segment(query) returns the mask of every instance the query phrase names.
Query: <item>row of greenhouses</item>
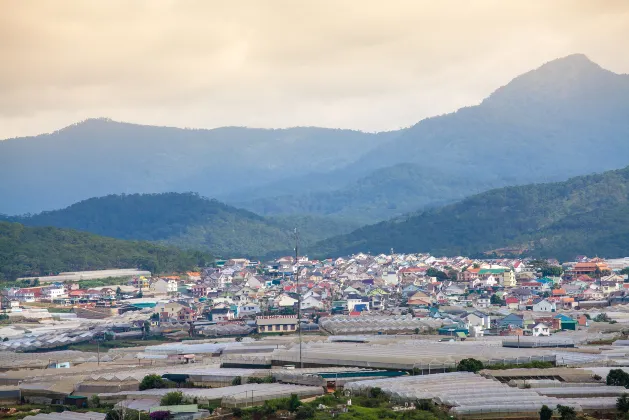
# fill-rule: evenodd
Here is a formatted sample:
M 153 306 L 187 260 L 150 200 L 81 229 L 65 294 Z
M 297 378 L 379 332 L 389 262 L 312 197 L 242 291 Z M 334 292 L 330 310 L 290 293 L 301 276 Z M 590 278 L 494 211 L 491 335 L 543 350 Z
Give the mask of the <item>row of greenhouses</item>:
M 596 390 L 598 392 L 588 394 L 580 390 L 585 388 L 549 388 L 525 389 L 514 387 L 467 372 L 456 372 L 430 375 L 410 376 L 391 379 L 379 379 L 345 384 L 345 390 L 352 394 L 367 395 L 372 388 L 379 388 L 394 401 L 405 402 L 415 402 L 421 400 L 430 400 L 438 404 L 450 408 L 450 413 L 458 417 L 479 416 L 486 418 L 509 414 L 517 414 L 537 413 L 544 404 L 552 408 L 561 405 L 573 407 L 576 411 L 593 410 L 606 410 L 615 408 L 616 397 L 623 392 L 617 387 L 591 387 L 589 391 Z M 547 391 L 562 390 L 556 396 L 543 394 Z
M 323 318 L 319 320 L 319 326 L 333 334 L 349 334 L 372 333 L 395 333 L 406 332 L 411 333 L 425 330 L 437 326 L 418 318 L 413 317 L 409 315 L 401 315 L 397 316 L 336 316 Z

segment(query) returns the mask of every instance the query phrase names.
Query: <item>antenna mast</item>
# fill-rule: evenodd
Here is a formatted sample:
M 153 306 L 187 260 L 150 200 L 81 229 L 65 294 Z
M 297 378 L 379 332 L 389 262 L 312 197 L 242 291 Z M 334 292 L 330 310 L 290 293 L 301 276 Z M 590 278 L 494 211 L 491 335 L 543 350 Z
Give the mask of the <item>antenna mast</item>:
M 300 368 L 303 369 L 302 350 L 302 335 L 300 319 L 301 319 L 301 293 L 299 287 L 299 267 L 298 263 L 299 259 L 299 235 L 298 230 L 296 227 L 294 231 L 295 237 L 295 265 L 296 269 L 295 273 L 296 289 L 298 300 L 297 322 L 297 326 L 299 338 L 299 356 Z

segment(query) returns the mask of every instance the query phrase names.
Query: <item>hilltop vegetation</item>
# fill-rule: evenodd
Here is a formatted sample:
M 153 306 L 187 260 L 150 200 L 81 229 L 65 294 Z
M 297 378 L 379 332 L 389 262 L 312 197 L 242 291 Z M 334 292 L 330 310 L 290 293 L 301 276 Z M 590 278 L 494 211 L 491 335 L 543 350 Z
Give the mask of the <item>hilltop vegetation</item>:
M 10 220 L 32 226 L 51 226 L 75 229 L 100 235 L 124 239 L 153 241 L 190 249 L 202 249 L 221 257 L 242 256 L 258 256 L 279 250 L 290 249 L 294 241 L 294 228 L 299 227 L 302 244 L 307 245 L 340 232 L 349 232 L 358 225 L 311 216 L 288 216 L 267 219 L 245 210 L 235 208 L 214 200 L 209 200 L 192 193 L 165 193 L 153 194 L 112 195 L 85 200 L 64 209 L 27 216 L 9 218 Z
M 113 268 L 138 268 L 157 273 L 170 272 L 180 272 L 207 265 L 214 260 L 209 254 L 197 251 L 183 251 L 179 249 L 145 242 L 128 241 L 98 236 L 93 234 L 66 229 L 60 229 L 52 227 L 27 227 L 21 224 L 0 221 L 0 280 L 11 280 L 25 276 L 42 276 L 67 271 L 95 270 Z
M 527 253 L 534 256 L 555 257 L 562 259 L 570 259 L 579 254 L 613 257 L 626 255 L 629 251 L 629 167 L 622 169 L 589 176 L 576 177 L 564 182 L 511 187 L 492 190 L 437 209 L 432 209 L 389 221 L 361 228 L 349 234 L 325 240 L 313 247 L 312 252 L 322 255 L 342 255 L 360 251 L 385 252 L 392 247 L 399 252 L 415 252 L 428 251 L 434 254 L 455 255 L 473 255 L 508 246 L 520 246 L 528 249 Z

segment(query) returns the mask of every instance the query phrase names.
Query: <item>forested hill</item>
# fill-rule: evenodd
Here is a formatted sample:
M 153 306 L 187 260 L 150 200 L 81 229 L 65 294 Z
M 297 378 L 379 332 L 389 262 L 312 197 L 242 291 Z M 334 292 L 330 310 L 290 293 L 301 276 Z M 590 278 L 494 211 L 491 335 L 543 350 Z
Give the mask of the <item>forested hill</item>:
M 113 268 L 136 268 L 148 270 L 155 273 L 182 272 L 206 265 L 214 261 L 209 254 L 197 251 L 186 251 L 173 247 L 168 247 L 147 242 L 128 241 L 98 236 L 89 233 L 51 227 L 27 227 L 21 224 L 0 221 L 0 280 L 13 280 L 19 277 L 48 275 L 68 271 L 94 270 Z
M 437 255 L 472 255 L 509 246 L 517 246 L 529 249 L 527 253 L 536 256 L 556 257 L 564 260 L 574 258 L 577 254 L 616 257 L 629 255 L 629 167 L 594 175 L 571 178 L 565 182 L 529 185 L 496 189 L 470 197 L 454 204 L 381 223 L 364 227 L 349 234 L 322 241 L 310 250 L 312 254 L 331 256 L 350 254 L 357 251 L 376 253 L 385 252 L 393 248 L 398 252 L 430 252 Z
M 105 236 L 126 239 L 154 241 L 186 248 L 202 249 L 221 257 L 244 256 L 254 257 L 267 254 L 277 250 L 290 249 L 294 241 L 293 232 L 295 227 L 300 228 L 303 244 L 307 245 L 339 233 L 346 233 L 359 226 L 353 224 L 311 217 L 264 218 L 248 211 L 229 206 L 214 200 L 207 199 L 192 193 L 111 195 L 82 201 L 63 209 L 28 216 L 12 217 L 7 219 L 31 226 L 51 226 L 75 229 Z

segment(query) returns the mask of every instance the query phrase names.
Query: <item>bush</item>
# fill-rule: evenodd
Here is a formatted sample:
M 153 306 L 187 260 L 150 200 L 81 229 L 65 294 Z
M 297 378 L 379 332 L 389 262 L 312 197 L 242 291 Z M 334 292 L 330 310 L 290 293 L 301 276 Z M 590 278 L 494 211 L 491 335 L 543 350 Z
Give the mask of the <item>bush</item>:
M 150 419 L 153 420 L 167 420 L 171 417 L 171 413 L 168 411 L 154 411 L 149 414 Z
M 457 371 L 463 371 L 472 372 L 476 373 L 484 368 L 484 366 L 482 362 L 476 359 L 470 358 L 466 359 L 461 360 L 457 366 Z
M 540 420 L 551 420 L 553 415 L 553 410 L 548 407 L 547 405 L 543 405 L 539 413 L 540 417 Z
M 232 380 L 231 385 L 234 386 L 241 385 L 242 383 L 242 377 L 238 376 Z
M 557 411 L 559 412 L 561 420 L 576 420 L 577 418 L 575 410 L 573 408 L 566 406 L 558 405 L 557 407 Z
M 243 415 L 243 410 L 237 407 L 235 408 L 233 408 L 232 413 L 233 416 L 239 418 L 241 418 Z
M 145 376 L 142 380 L 139 386 L 139 390 L 157 389 L 166 388 L 167 384 L 161 376 L 155 374 L 151 374 Z
M 295 418 L 296 420 L 300 420 L 311 419 L 315 417 L 315 411 L 313 407 L 307 406 L 302 406 L 297 410 Z
M 290 412 L 295 412 L 302 404 L 299 398 L 296 394 L 291 394 L 288 404 L 288 408 Z
M 375 387 L 370 389 L 369 394 L 371 398 L 378 399 L 382 398 L 384 395 L 384 394 L 381 388 L 377 387 Z
M 89 404 L 90 408 L 96 408 L 100 407 L 100 399 L 98 395 L 96 394 L 95 394 L 91 396 Z
M 629 387 L 629 373 L 627 373 L 621 369 L 612 369 L 607 376 L 606 381 L 607 385 L 614 386 L 620 386 Z
M 182 404 L 183 400 L 183 395 L 181 391 L 175 391 L 167 393 L 163 396 L 160 402 L 161 405 L 164 406 L 178 405 Z
M 626 394 L 621 395 L 617 400 L 616 406 L 619 411 L 623 413 L 628 413 L 629 411 L 629 396 Z

